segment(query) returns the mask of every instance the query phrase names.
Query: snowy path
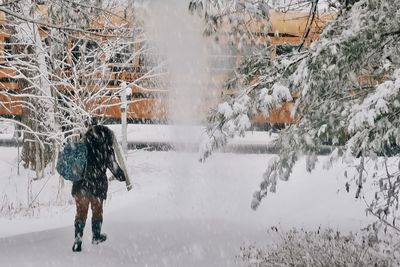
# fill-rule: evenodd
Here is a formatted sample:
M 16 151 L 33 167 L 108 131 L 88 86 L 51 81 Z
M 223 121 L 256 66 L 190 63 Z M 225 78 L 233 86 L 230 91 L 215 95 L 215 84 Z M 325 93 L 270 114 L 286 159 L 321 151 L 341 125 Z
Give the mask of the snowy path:
M 271 155 L 255 155 L 215 154 L 204 164 L 198 163 L 196 154 L 187 153 L 131 151 L 129 157 L 129 170 L 133 177 L 135 189 L 129 193 L 124 192 L 122 183 L 112 182 L 110 189 L 110 197 L 105 206 L 104 231 L 110 236 L 108 241 L 96 247 L 90 244 L 90 226 L 85 229 L 83 253 L 71 253 L 73 237 L 73 207 L 64 209 L 64 213 L 16 220 L 0 220 L 0 266 L 183 266 L 242 266 L 235 258 L 239 253 L 240 245 L 267 242 L 266 228 L 279 223 L 283 229 L 294 226 L 315 229 L 320 225 L 329 226 L 343 230 L 356 230 L 368 220 L 364 217 L 363 203 L 354 201 L 354 194 L 336 193 L 338 188 L 343 188 L 344 183 L 338 175 L 339 167 L 328 172 L 319 169 L 310 175 L 305 171 L 303 163 L 295 169 L 296 176 L 288 183 L 281 182 L 278 186 L 278 194 L 270 196 L 255 213 L 249 208 L 252 193 L 257 187 L 264 169 Z
M 84 238 L 83 253 L 74 253 L 70 252 L 71 242 L 71 227 L 67 227 L 22 235 L 0 241 L 1 266 L 232 266 L 235 260 L 234 254 L 238 252 L 238 246 L 249 237 L 235 231 L 239 230 L 233 227 L 229 228 L 217 222 L 208 222 L 207 226 L 196 221 L 170 221 L 144 222 L 128 222 L 124 223 L 111 220 L 105 228 L 109 238 L 106 243 L 96 246 L 91 245 L 88 237 Z M 86 237 L 90 234 L 87 230 Z

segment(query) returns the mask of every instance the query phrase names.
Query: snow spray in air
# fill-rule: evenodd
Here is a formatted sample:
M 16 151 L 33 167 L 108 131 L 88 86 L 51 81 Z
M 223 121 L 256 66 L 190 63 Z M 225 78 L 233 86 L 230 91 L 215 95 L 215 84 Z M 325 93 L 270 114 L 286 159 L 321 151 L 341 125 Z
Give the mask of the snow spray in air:
M 147 42 L 156 50 L 159 58 L 165 60 L 167 72 L 165 86 L 169 93 L 168 108 L 169 123 L 174 125 L 169 133 L 174 144 L 176 150 L 197 150 L 200 137 L 203 130 L 201 126 L 205 121 L 209 108 L 216 104 L 220 92 L 217 85 L 212 83 L 210 63 L 210 57 L 217 44 L 213 43 L 212 38 L 204 37 L 204 22 L 199 16 L 190 14 L 188 7 L 188 1 L 180 0 L 155 0 L 144 2 L 144 28 Z M 203 207 L 207 193 L 208 187 L 204 182 L 206 177 L 201 173 L 193 173 L 194 167 L 200 163 L 196 160 L 190 163 L 184 163 L 171 159 L 172 168 L 176 173 L 175 177 L 184 177 L 184 179 L 172 182 L 171 187 L 173 193 L 171 197 L 178 207 L 177 212 L 183 212 L 185 206 L 190 210 L 194 207 Z M 196 191 L 200 194 L 192 194 Z M 197 211 L 201 213 L 205 211 Z
M 145 21 L 145 29 L 150 42 L 154 45 L 161 58 L 165 59 L 167 66 L 168 74 L 166 78 L 169 95 L 169 119 L 172 124 L 185 125 L 199 124 L 204 119 L 204 115 L 201 111 L 207 91 L 207 83 L 209 79 L 209 75 L 207 69 L 207 39 L 202 35 L 203 27 L 201 18 L 191 15 L 188 10 L 188 5 L 187 1 L 175 0 L 167 1 L 151 1 L 146 12 L 148 16 Z
M 190 14 L 188 7 L 188 1 L 177 0 L 159 1 L 145 1 L 145 19 L 143 17 L 146 39 L 158 54 L 158 58 L 165 60 L 167 73 L 163 87 L 168 90 L 168 122 L 174 126 L 170 133 L 176 149 L 191 150 L 197 150 L 200 136 L 203 131 L 199 125 L 204 124 L 210 108 L 216 105 L 220 93 L 219 86 L 212 82 L 210 63 L 210 52 L 216 45 L 211 38 L 204 36 L 204 22 L 199 16 Z

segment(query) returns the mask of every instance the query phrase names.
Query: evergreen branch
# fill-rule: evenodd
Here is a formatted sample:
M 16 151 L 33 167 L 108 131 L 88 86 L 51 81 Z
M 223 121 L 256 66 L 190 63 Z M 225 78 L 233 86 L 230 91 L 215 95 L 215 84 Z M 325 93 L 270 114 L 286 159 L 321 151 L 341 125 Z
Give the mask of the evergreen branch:
M 385 219 L 380 216 L 375 212 L 373 210 L 368 204 L 365 199 L 365 197 L 363 197 L 365 203 L 368 207 L 367 211 L 373 215 L 375 217 L 381 222 L 385 224 L 387 226 L 395 230 L 399 233 L 400 233 L 400 228 L 390 223 Z

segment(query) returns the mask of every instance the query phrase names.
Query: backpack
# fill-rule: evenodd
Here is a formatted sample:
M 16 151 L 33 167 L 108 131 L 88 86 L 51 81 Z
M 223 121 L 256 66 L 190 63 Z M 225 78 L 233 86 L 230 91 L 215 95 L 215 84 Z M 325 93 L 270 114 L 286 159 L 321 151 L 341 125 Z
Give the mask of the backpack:
M 67 144 L 64 148 L 59 154 L 56 168 L 58 173 L 67 180 L 75 182 L 84 179 L 85 170 L 86 170 L 88 152 L 86 144 L 77 142 L 75 143 Z

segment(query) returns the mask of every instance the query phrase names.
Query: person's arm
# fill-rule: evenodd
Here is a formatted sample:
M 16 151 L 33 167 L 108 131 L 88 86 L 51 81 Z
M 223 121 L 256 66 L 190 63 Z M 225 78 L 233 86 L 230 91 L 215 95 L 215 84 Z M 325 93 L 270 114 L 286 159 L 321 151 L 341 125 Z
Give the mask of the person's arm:
M 126 179 L 125 175 L 123 171 L 117 162 L 115 158 L 114 151 L 112 148 L 109 154 L 107 163 L 107 167 L 111 172 L 117 180 L 121 181 L 125 181 Z

